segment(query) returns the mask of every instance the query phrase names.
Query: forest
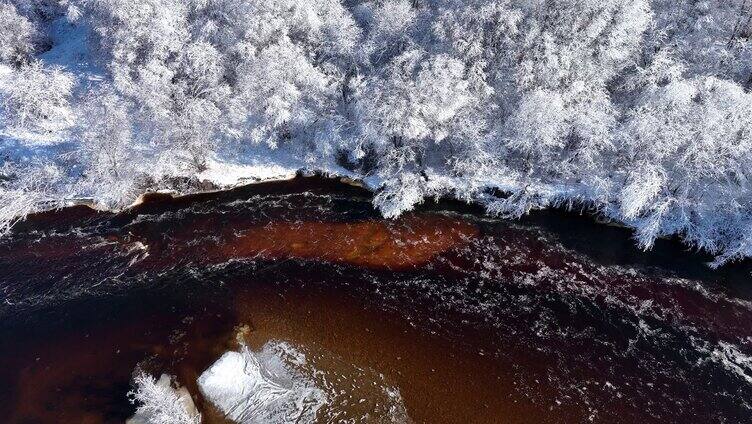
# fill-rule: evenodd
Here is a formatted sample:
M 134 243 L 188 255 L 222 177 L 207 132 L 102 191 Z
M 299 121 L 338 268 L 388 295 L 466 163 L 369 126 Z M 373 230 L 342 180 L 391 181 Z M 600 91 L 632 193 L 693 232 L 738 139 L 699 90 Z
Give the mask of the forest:
M 29 213 L 87 199 L 101 208 L 122 209 L 147 190 L 196 191 L 204 181 L 222 187 L 287 171 L 307 170 L 361 179 L 377 193 L 374 204 L 387 217 L 395 217 L 430 198 L 450 197 L 483 205 L 490 215 L 515 218 L 537 209 L 556 207 L 584 209 L 634 229 L 635 242 L 647 250 L 658 237 L 680 236 L 689 246 L 715 255 L 713 266 L 752 256 L 752 0 L 26 0 L 0 0 L 0 234 Z

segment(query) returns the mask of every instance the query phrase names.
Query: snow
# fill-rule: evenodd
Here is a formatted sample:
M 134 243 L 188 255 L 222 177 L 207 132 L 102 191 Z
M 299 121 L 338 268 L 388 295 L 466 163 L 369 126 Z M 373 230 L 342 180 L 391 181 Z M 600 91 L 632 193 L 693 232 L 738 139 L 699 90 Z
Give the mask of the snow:
M 97 65 L 91 52 L 89 40 L 90 28 L 84 23 L 72 23 L 64 16 L 51 21 L 49 32 L 52 45 L 51 49 L 39 55 L 39 59 L 50 66 L 59 66 L 76 75 L 83 82 L 98 82 L 104 80 L 104 71 Z
M 216 156 L 209 158 L 206 163 L 207 169 L 197 174 L 198 180 L 206 180 L 222 187 L 228 187 L 251 182 L 273 180 L 284 180 L 293 178 L 299 170 L 303 167 L 301 163 L 290 160 L 279 155 L 272 156 L 275 152 L 271 152 L 271 155 L 250 155 L 243 157 L 236 156 L 231 158 Z
M 572 205 L 591 208 L 609 220 L 634 228 L 637 244 L 649 249 L 657 237 L 678 235 L 691 245 L 716 255 L 715 265 L 751 256 L 752 170 L 752 3 L 744 0 L 688 2 L 661 0 L 606 0 L 598 2 L 518 2 L 501 0 L 360 2 L 276 0 L 150 0 L 135 8 L 129 1 L 11 0 L 0 9 L 0 197 L 24 196 L 0 206 L 3 232 L 21 215 L 79 198 L 92 198 L 99 208 L 123 209 L 145 191 L 170 188 L 170 180 L 207 180 L 223 187 L 270 179 L 290 178 L 297 170 L 315 171 L 362 180 L 377 193 L 373 203 L 388 217 L 399 215 L 431 197 L 450 196 L 484 205 L 490 214 L 516 218 L 533 209 Z

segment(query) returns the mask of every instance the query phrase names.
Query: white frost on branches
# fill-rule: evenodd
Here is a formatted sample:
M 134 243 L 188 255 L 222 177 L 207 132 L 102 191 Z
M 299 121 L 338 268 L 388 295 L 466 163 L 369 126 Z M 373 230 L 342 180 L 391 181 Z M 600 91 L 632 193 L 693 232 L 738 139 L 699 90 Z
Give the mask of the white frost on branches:
M 0 0 L 0 160 L 4 161 L 0 190 L 8 199 L 0 209 L 3 232 L 18 215 L 75 197 L 90 197 L 106 207 L 123 207 L 143 190 L 169 181 L 222 174 L 216 167 L 269 166 L 316 169 L 366 178 L 378 191 L 374 204 L 387 216 L 395 216 L 428 198 L 448 195 L 486 205 L 489 213 L 517 217 L 533 209 L 578 203 L 634 228 L 638 244 L 649 248 L 658 236 L 679 235 L 692 245 L 717 255 L 717 263 L 752 255 L 752 188 L 749 181 L 752 163 L 752 0 L 612 0 L 594 1 L 564 0 Z M 37 172 L 53 166 L 58 172 Z
M 138 405 L 134 417 L 128 420 L 126 424 L 201 424 L 201 416 L 196 409 L 187 390 L 175 385 L 170 376 L 164 374 L 158 379 L 142 371 L 138 371 L 134 379 L 136 388 L 129 395 L 132 402 Z

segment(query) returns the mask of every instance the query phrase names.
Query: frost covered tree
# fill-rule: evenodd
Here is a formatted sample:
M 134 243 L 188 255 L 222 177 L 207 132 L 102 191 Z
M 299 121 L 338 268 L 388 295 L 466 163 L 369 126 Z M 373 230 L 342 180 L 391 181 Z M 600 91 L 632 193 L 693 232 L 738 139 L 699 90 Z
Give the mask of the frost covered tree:
M 414 48 L 404 52 L 392 60 L 382 73 L 366 81 L 362 90 L 358 95 L 358 112 L 361 135 L 371 151 L 379 156 L 379 174 L 385 179 L 386 185 L 377 199 L 377 203 L 387 216 L 393 216 L 411 207 L 429 194 L 426 173 L 435 168 L 443 169 L 454 154 L 458 154 L 463 141 L 477 139 L 484 129 L 480 99 L 465 79 L 465 67 L 463 63 L 446 55 L 437 55 L 424 59 L 425 52 Z M 412 178 L 414 186 L 405 190 L 405 181 Z
M 0 2 L 0 63 L 19 65 L 29 61 L 39 40 L 40 36 L 36 28 L 30 20 L 19 14 L 16 8 L 12 3 Z
M 239 3 L 243 18 L 234 17 L 233 21 L 238 37 L 231 49 L 234 53 L 231 72 L 235 77 L 235 95 L 230 105 L 234 128 L 243 136 L 257 143 L 265 143 L 272 146 L 292 141 L 329 156 L 341 144 L 342 130 L 346 125 L 339 106 L 343 99 L 347 75 L 353 62 L 354 48 L 361 34 L 347 10 L 337 0 L 315 1 L 293 1 L 253 0 Z
M 71 92 L 75 83 L 74 77 L 59 67 L 46 67 L 40 61 L 35 61 L 7 75 L 6 79 L 0 87 L 3 110 L 6 125 L 17 127 L 37 129 L 44 131 L 56 131 L 69 127 L 73 122 L 73 118 L 70 103 Z
M 719 262 L 752 255 L 750 189 L 748 185 L 752 75 L 752 0 L 671 1 L 667 0 L 466 0 L 32 0 L 3 0 L 0 4 L 0 101 L 3 115 L 3 135 L 21 143 L 56 140 L 71 151 L 52 161 L 60 169 L 69 169 L 48 186 L 49 197 L 91 196 L 108 205 L 123 205 L 151 182 L 174 178 L 202 178 L 226 163 L 266 161 L 363 177 L 376 190 L 375 203 L 386 216 L 394 216 L 430 197 L 451 196 L 484 204 L 490 213 L 515 217 L 535 208 L 576 204 L 636 228 L 637 242 L 648 248 L 657 237 L 678 234 L 691 244 L 718 254 Z M 80 57 L 67 62 L 60 55 L 83 43 L 94 72 L 75 74 Z M 19 169 L 22 162 L 10 148 L 8 166 Z M 88 36 L 65 40 L 66 31 Z
M 199 424 L 202 416 L 196 410 L 189 393 L 173 382 L 171 377 L 164 374 L 158 380 L 150 375 L 139 370 L 134 378 L 136 389 L 129 393 L 132 402 L 138 405 L 135 416 L 127 422 L 135 424 Z
M 107 87 L 92 93 L 82 101 L 77 110 L 78 121 L 82 123 L 78 135 L 80 146 L 75 158 L 82 164 L 82 181 L 94 195 L 95 201 L 107 207 L 118 207 L 139 194 L 136 189 L 140 176 L 146 172 L 138 170 L 138 164 L 146 161 L 143 150 L 133 135 L 133 124 L 130 118 L 131 110 L 129 104 Z
M 9 231 L 15 223 L 24 218 L 27 214 L 37 211 L 42 207 L 46 208 L 57 207 L 63 204 L 63 200 L 59 197 L 58 185 L 65 181 L 65 172 L 60 166 L 49 161 L 35 160 L 21 164 L 11 163 L 5 161 L 0 167 L 0 195 L 4 200 L 0 206 L 0 235 Z
M 140 125 L 154 145 L 161 145 L 173 153 L 167 157 L 174 160 L 170 165 L 177 167 L 184 166 L 199 171 L 204 167 L 205 154 L 214 138 L 214 121 L 218 114 L 214 89 L 218 79 L 218 60 L 210 45 L 192 44 L 188 24 L 189 7 L 182 2 L 102 0 L 89 5 L 96 17 L 95 26 L 102 54 L 111 61 L 109 65 L 115 88 L 122 96 L 138 105 Z
M 649 246 L 657 235 L 681 233 L 702 247 L 712 251 L 722 250 L 728 224 L 749 219 L 752 198 L 749 194 L 750 162 L 752 151 L 752 116 L 748 113 L 752 108 L 752 95 L 745 92 L 738 84 L 710 77 L 676 81 L 646 92 L 629 115 L 621 133 L 624 158 L 623 177 L 625 181 L 620 193 L 621 215 L 626 219 L 638 221 L 638 235 L 641 242 Z

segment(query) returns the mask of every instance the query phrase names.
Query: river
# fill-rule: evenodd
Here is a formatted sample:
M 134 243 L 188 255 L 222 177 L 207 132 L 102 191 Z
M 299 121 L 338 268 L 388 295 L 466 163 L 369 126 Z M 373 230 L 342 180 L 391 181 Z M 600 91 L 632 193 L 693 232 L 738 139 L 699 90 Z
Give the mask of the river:
M 123 423 L 137 411 L 128 398 L 138 372 L 167 376 L 187 390 L 206 423 L 228 422 L 228 413 L 200 382 L 222 359 L 244 357 L 258 368 L 255 391 L 245 392 L 256 409 L 246 411 L 246 422 L 298 422 L 535 423 L 737 423 L 752 422 L 752 282 L 749 263 L 712 271 L 703 264 L 708 258 L 685 250 L 675 241 L 661 240 L 649 254 L 634 249 L 629 231 L 568 212 L 539 212 L 519 221 L 491 219 L 471 207 L 450 202 L 430 203 L 395 220 L 385 220 L 372 208 L 370 192 L 330 179 L 311 177 L 175 198 L 165 195 L 148 195 L 141 204 L 120 213 L 98 212 L 82 206 L 33 215 L 0 241 L 0 420 L 11 423 Z M 205 382 L 221 384 L 219 371 Z

